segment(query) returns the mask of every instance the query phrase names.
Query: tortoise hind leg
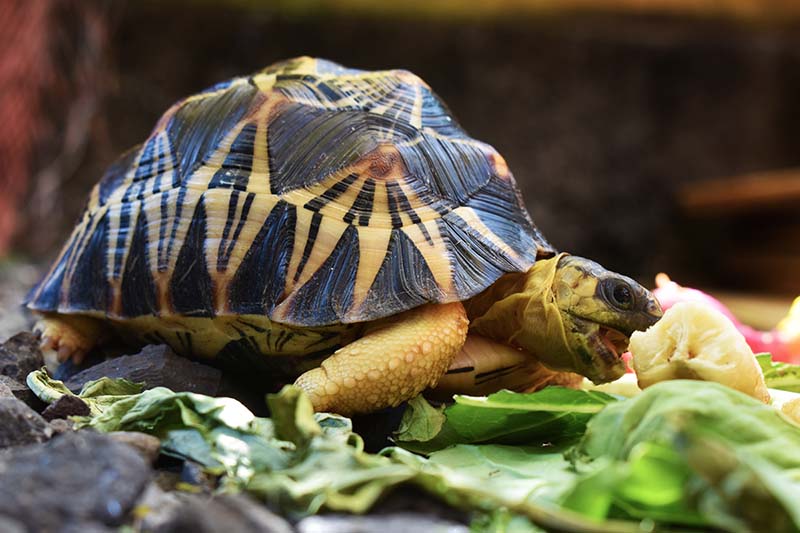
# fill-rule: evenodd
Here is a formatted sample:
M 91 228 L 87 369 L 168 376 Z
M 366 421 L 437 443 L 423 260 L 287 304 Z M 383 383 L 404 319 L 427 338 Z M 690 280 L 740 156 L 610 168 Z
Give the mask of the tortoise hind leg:
M 308 393 L 316 411 L 332 411 L 345 415 L 369 412 L 396 405 L 415 396 L 428 387 L 435 385 L 447 369 L 465 341 L 468 324 L 465 311 L 460 302 L 446 304 L 431 304 L 422 306 L 378 322 L 367 330 L 364 336 L 338 350 L 318 367 L 302 374 L 294 383 Z
M 48 314 L 42 316 L 34 326 L 34 332 L 39 333 L 41 338 L 40 347 L 43 351 L 50 349 L 56 351 L 59 363 L 70 359 L 76 364 L 80 364 L 89 350 L 95 346 L 102 335 L 103 327 L 103 322 L 91 317 L 71 315 Z

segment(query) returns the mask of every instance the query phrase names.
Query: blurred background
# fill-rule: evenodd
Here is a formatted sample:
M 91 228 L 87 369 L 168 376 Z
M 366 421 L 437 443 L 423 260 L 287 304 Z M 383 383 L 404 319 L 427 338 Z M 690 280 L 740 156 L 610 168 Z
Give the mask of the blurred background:
M 785 311 L 791 298 L 800 293 L 800 170 L 800 79 L 800 3 L 795 0 L 520 0 L 371 2 L 367 0 L 192 1 L 2 0 L 0 6 L 0 233 L 0 321 L 9 329 L 18 302 L 59 248 L 84 205 L 87 193 L 117 154 L 145 139 L 157 119 L 174 101 L 227 78 L 252 72 L 281 59 L 308 53 L 362 69 L 407 68 L 424 78 L 446 102 L 471 136 L 493 144 L 508 160 L 536 223 L 558 248 L 589 257 L 652 286 L 655 274 L 662 271 L 684 284 L 710 289 L 732 303 L 756 325 L 769 328 Z

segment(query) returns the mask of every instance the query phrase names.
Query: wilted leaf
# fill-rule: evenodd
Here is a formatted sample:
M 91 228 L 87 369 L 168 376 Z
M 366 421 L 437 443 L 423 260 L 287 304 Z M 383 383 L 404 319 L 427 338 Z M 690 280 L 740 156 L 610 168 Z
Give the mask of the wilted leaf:
M 91 416 L 99 415 L 116 403 L 142 391 L 142 386 L 124 379 L 103 378 L 93 381 L 87 382 L 79 395 L 89 407 Z M 44 368 L 30 373 L 26 381 L 29 388 L 44 402 L 51 403 L 65 395 L 75 395 L 61 381 L 51 378 Z

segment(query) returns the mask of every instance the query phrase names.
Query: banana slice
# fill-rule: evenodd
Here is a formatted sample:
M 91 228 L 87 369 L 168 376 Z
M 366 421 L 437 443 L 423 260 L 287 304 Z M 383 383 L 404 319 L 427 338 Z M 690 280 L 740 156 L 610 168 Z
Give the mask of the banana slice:
M 731 321 L 719 311 L 705 304 L 694 302 L 681 302 L 668 309 L 658 322 L 643 332 L 635 332 L 631 337 L 629 348 L 633 357 L 633 363 L 640 387 L 644 388 L 660 381 L 671 379 L 693 379 L 718 382 L 752 396 L 766 403 L 770 403 L 770 397 L 760 368 L 747 342 Z

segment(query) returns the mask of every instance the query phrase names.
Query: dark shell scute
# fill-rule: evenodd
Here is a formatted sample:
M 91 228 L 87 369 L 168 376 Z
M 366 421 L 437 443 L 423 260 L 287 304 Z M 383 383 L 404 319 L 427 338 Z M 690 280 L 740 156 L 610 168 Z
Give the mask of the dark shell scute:
M 471 234 L 471 227 L 456 215 L 449 215 L 439 220 L 440 231 L 448 237 L 452 260 L 455 265 L 453 281 L 457 292 L 462 299 L 466 299 L 480 292 L 483 281 L 487 278 L 496 279 L 505 272 L 514 271 L 514 264 L 506 258 L 496 249 L 491 248 L 483 241 L 477 241 Z
M 235 125 L 239 123 L 249 110 L 254 97 L 258 92 L 256 88 L 248 84 L 237 84 L 216 95 L 188 102 L 179 107 L 171 119 L 167 128 L 168 137 L 173 150 L 178 156 L 178 179 L 181 184 L 199 165 L 203 164 L 205 157 L 214 151 L 221 141 Z
M 231 311 L 243 314 L 267 315 L 277 304 L 284 291 L 286 274 L 293 249 L 294 229 L 296 222 L 296 208 L 281 200 L 271 211 L 244 258 L 230 285 Z
M 347 112 L 311 108 L 301 104 L 290 104 L 284 108 L 268 130 L 268 141 L 272 194 L 282 194 L 288 191 L 309 187 L 357 161 L 363 156 L 378 147 L 381 142 L 396 143 L 413 139 L 417 133 L 413 128 L 400 126 L 388 118 L 359 111 Z
M 106 171 L 100 181 L 98 187 L 98 192 L 99 196 L 98 201 L 100 206 L 105 205 L 109 197 L 114 191 L 118 189 L 124 180 L 127 172 L 131 167 L 139 155 L 140 146 L 136 146 L 119 157 Z
M 71 278 L 68 298 L 70 305 L 76 309 L 93 310 L 108 308 L 109 288 L 106 264 L 108 221 L 104 215 L 84 244 L 84 250 L 74 267 L 74 274 Z
M 122 293 L 122 303 L 124 315 L 133 317 L 150 314 L 158 307 L 155 283 L 149 263 L 147 228 L 147 220 L 144 211 L 140 211 L 138 217 L 127 255 L 121 289 Z
M 476 145 L 452 142 L 423 134 L 423 141 L 409 146 L 397 146 L 410 175 L 409 182 L 413 185 L 417 180 L 423 184 L 423 189 L 431 191 L 432 195 L 446 202 L 452 208 L 465 204 L 474 193 L 486 185 L 492 176 L 492 172 L 484 152 Z
M 476 195 L 468 199 L 464 205 L 472 208 L 484 225 L 488 228 L 504 242 L 509 243 L 519 243 L 515 246 L 522 250 L 524 254 L 531 254 L 535 257 L 537 245 L 537 234 L 530 232 L 530 224 L 522 211 L 509 209 L 509 205 L 514 205 L 517 200 L 513 190 L 511 190 L 496 177 L 492 177 L 481 191 L 481 195 Z M 542 242 L 545 240 L 539 236 Z M 526 261 L 532 258 L 528 257 Z
M 469 138 L 464 131 L 453 117 L 453 115 L 444 103 L 430 90 L 426 88 L 422 88 L 423 93 L 422 110 L 422 126 L 435 130 L 438 134 L 453 138 Z
M 257 125 L 252 123 L 245 125 L 232 144 L 230 150 L 221 167 L 214 175 L 208 186 L 210 188 L 231 188 L 239 190 L 246 190 L 251 175 Z
M 408 236 L 402 230 L 392 230 L 388 252 L 363 306 L 382 316 L 387 316 L 429 302 L 438 301 L 441 297 L 441 290 L 429 268 L 424 257 Z
M 353 300 L 353 289 L 359 256 L 352 251 L 358 248 L 358 237 L 356 228 L 351 226 L 344 233 L 328 258 L 305 285 L 299 289 L 293 299 L 292 305 L 299 309 L 308 321 L 315 324 L 328 324 L 337 322 L 349 309 Z M 306 315 L 310 312 L 311 316 Z
M 191 224 L 189 228 L 175 266 L 175 274 L 170 285 L 173 307 L 177 312 L 186 316 L 203 317 L 213 316 L 213 308 L 214 296 L 213 285 L 205 258 L 204 247 L 206 232 L 206 213 L 204 204 L 201 200 L 197 205 L 191 220 Z

